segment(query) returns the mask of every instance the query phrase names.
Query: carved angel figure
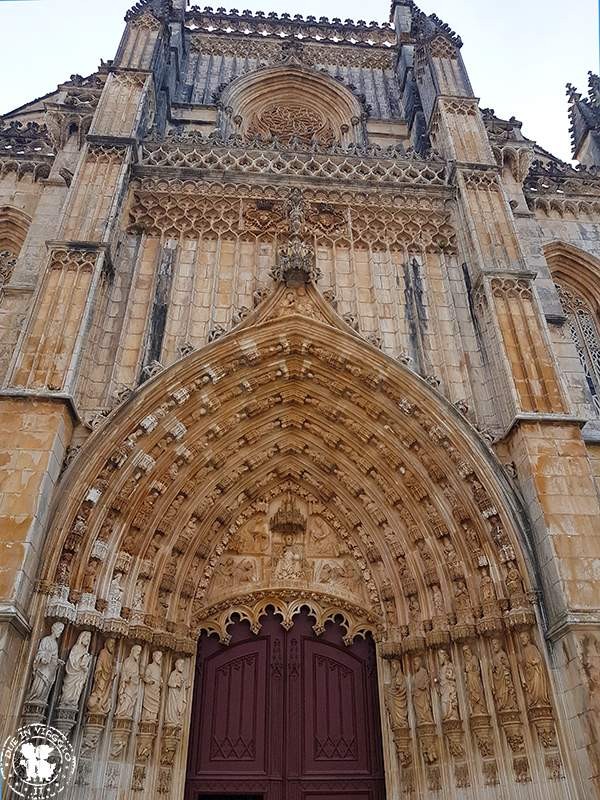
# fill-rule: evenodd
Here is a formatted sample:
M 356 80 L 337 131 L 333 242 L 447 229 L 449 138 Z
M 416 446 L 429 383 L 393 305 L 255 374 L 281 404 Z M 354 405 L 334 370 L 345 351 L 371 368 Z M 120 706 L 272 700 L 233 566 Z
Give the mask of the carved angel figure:
M 424 665 L 421 656 L 416 655 L 414 661 L 413 690 L 413 700 L 418 724 L 433 724 L 433 714 L 431 700 L 431 682 L 429 672 Z
M 440 669 L 439 678 L 439 687 L 442 709 L 442 719 L 445 721 L 459 719 L 458 699 L 456 681 L 456 672 L 453 664 L 445 650 L 439 650 Z
M 519 635 L 519 640 L 521 647 L 521 677 L 528 703 L 532 707 L 550 706 L 548 676 L 542 655 L 537 647 L 532 641 L 530 635 L 526 630 Z
M 110 709 L 111 699 L 111 692 L 115 676 L 114 668 L 115 654 L 115 640 L 111 637 L 105 643 L 103 648 L 100 653 L 95 667 L 93 687 L 87 704 L 88 712 L 96 714 L 107 714 Z
M 33 671 L 29 690 L 26 698 L 26 702 L 46 703 L 55 680 L 58 667 L 60 662 L 58 656 L 58 641 L 64 630 L 64 623 L 57 622 L 52 625 L 51 633 L 41 639 L 33 664 Z
M 186 707 L 188 687 L 186 673 L 186 663 L 184 659 L 179 659 L 175 662 L 175 666 L 168 679 L 167 688 L 167 698 L 165 714 L 165 723 L 170 725 L 179 726 L 183 725 L 183 719 Z
M 142 705 L 142 721 L 147 722 L 155 722 L 158 717 L 161 689 L 163 682 L 161 673 L 162 651 L 154 651 L 150 662 L 146 667 L 143 677 L 144 685 L 145 683 Z
M 407 694 L 406 680 L 402 670 L 401 663 L 397 660 L 391 660 L 391 682 L 386 692 L 388 708 L 392 724 L 392 728 L 404 728 L 408 727 L 408 717 Z
M 517 702 L 510 662 L 506 653 L 502 647 L 502 644 L 499 639 L 492 639 L 492 667 L 491 667 L 494 692 L 494 696 L 498 711 L 513 710 L 517 708 Z
M 70 651 L 66 666 L 65 673 L 59 705 L 73 707 L 77 707 L 86 681 L 92 656 L 89 652 L 89 648 L 91 641 L 91 635 L 88 630 L 80 633 L 76 642 Z
M 118 700 L 115 714 L 117 717 L 132 718 L 134 713 L 138 697 L 140 684 L 140 658 L 142 650 L 141 645 L 134 645 L 131 650 L 130 654 L 123 663 L 118 689 Z
M 463 646 L 463 652 L 465 679 L 471 713 L 474 715 L 483 715 L 487 714 L 487 707 L 481 674 L 481 670 L 479 660 L 477 656 L 469 646 Z
M 497 600 L 497 597 L 493 579 L 490 575 L 488 567 L 484 567 L 482 570 L 482 575 L 480 581 L 480 594 L 482 602 L 492 602 Z

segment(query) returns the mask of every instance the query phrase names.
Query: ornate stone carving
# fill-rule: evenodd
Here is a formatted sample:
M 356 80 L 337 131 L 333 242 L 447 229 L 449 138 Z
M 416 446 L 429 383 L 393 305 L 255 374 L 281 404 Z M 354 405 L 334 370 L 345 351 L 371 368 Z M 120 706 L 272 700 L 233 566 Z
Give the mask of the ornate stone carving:
M 189 688 L 187 672 L 188 664 L 185 659 L 177 659 L 168 679 L 167 686 L 167 698 L 165 712 L 165 724 L 176 727 L 181 727 L 183 724 L 187 701 L 187 695 Z
M 64 623 L 57 622 L 52 625 L 50 634 L 41 639 L 33 662 L 31 682 L 26 697 L 26 703 L 45 705 L 55 680 L 60 661 L 58 657 L 58 642 L 64 630 Z
M 496 638 L 492 640 L 491 647 L 492 651 L 491 658 L 491 665 L 492 681 L 494 689 L 494 696 L 497 708 L 499 712 L 516 710 L 518 708 L 513 678 L 512 670 L 509 659 L 499 639 Z
M 529 708 L 550 707 L 550 689 L 548 675 L 544 660 L 537 646 L 532 642 L 530 632 L 523 631 L 519 634 L 520 652 L 520 662 L 521 680 L 527 699 Z
M 433 713 L 431 699 L 431 681 L 429 673 L 420 655 L 415 655 L 413 662 L 413 701 L 417 723 L 421 725 L 433 724 Z
M 92 639 L 89 630 L 80 633 L 76 642 L 69 654 L 66 664 L 59 705 L 69 707 L 77 708 L 84 687 L 86 682 L 92 657 L 88 650 Z
M 456 682 L 456 673 L 455 668 L 446 651 L 442 649 L 439 652 L 438 656 L 440 668 L 438 680 L 442 711 L 442 719 L 444 722 L 459 719 L 458 697 Z
M 141 675 L 140 677 L 140 660 L 142 649 L 140 645 L 133 645 L 129 655 L 125 660 L 121 669 L 118 690 L 118 698 L 115 716 L 129 719 L 133 717 L 139 696 Z
M 465 681 L 470 711 L 472 715 L 487 715 L 488 711 L 483 685 L 479 660 L 470 645 L 463 646 L 463 658 L 465 677 Z
M 162 683 L 163 683 L 161 671 L 162 655 L 162 651 L 153 651 L 150 663 L 146 667 L 143 675 L 144 687 L 141 718 L 142 722 L 155 722 L 158 717 Z

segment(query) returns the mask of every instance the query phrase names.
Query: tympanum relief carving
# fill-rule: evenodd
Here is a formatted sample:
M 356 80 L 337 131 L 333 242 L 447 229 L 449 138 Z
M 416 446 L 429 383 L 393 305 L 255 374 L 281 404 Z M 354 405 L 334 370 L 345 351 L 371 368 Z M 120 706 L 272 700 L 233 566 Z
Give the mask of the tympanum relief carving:
M 360 569 L 346 543 L 321 515 L 312 509 L 311 502 L 290 493 L 264 504 L 264 510 L 252 518 L 233 535 L 217 566 L 208 592 L 206 604 L 210 605 L 228 596 L 274 587 L 312 589 L 353 601 L 363 605 L 367 600 Z

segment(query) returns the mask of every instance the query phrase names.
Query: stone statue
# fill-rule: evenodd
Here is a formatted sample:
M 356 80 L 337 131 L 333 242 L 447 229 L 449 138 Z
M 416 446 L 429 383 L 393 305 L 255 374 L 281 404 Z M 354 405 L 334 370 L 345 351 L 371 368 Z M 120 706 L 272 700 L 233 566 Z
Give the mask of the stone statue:
M 386 692 L 389 712 L 392 724 L 392 728 L 404 728 L 408 727 L 408 716 L 407 695 L 406 680 L 401 667 L 401 663 L 397 660 L 391 660 L 391 682 Z
M 483 568 L 480 583 L 480 595 L 482 602 L 493 602 L 497 600 L 497 597 L 493 579 L 491 576 L 488 568 Z
M 486 715 L 488 711 L 485 696 L 482 680 L 479 660 L 476 655 L 472 650 L 470 646 L 464 645 L 463 650 L 465 681 L 471 714 L 476 715 Z
M 111 703 L 111 691 L 115 676 L 114 668 L 115 654 L 115 640 L 111 637 L 105 643 L 103 648 L 99 654 L 94 673 L 94 681 L 91 693 L 87 704 L 87 708 L 90 713 L 97 714 L 106 714 L 109 712 Z
M 57 622 L 52 625 L 50 634 L 41 639 L 33 662 L 31 683 L 26 698 L 26 702 L 43 704 L 47 703 L 49 695 L 55 680 L 60 661 L 58 657 L 58 641 L 64 630 L 64 623 Z
M 526 630 L 519 634 L 519 640 L 521 647 L 521 678 L 529 706 L 534 708 L 550 706 L 548 676 L 542 655 L 537 647 L 532 641 L 530 635 Z
M 442 717 L 443 721 L 455 720 L 459 719 L 458 699 L 456 681 L 456 672 L 453 664 L 445 650 L 439 650 L 440 671 L 438 679 L 442 710 Z
M 121 584 L 122 573 L 116 573 L 111 581 L 108 600 L 107 617 L 119 617 L 122 609 L 123 588 Z
M 165 723 L 171 725 L 180 727 L 183 723 L 183 719 L 186 707 L 188 686 L 185 672 L 186 668 L 186 663 L 184 659 L 178 659 L 175 663 L 174 668 L 169 677 L 167 685 L 168 688 L 165 715 Z
M 413 700 L 418 724 L 432 724 L 434 720 L 431 701 L 431 691 L 430 693 L 431 682 L 429 674 L 423 662 L 422 657 L 417 655 L 414 660 L 413 691 Z
M 514 710 L 518 708 L 510 663 L 507 655 L 503 648 L 499 639 L 492 639 L 492 678 L 494 690 L 494 695 L 498 711 Z
M 445 613 L 444 598 L 440 586 L 435 583 L 432 588 L 433 602 L 434 607 L 436 615 L 443 616 Z
M 163 682 L 161 673 L 162 651 L 154 651 L 150 662 L 146 667 L 143 678 L 145 686 L 142 707 L 142 714 L 141 718 L 143 722 L 155 722 L 158 718 L 161 689 Z
M 506 586 L 509 597 L 512 598 L 516 596 L 522 596 L 524 593 L 524 588 L 522 579 L 519 571 L 513 562 L 509 562 L 507 565 L 507 571 L 505 579 Z
M 118 697 L 117 706 L 115 714 L 117 717 L 132 718 L 134 713 L 139 693 L 140 681 L 140 658 L 142 650 L 141 645 L 134 645 L 131 650 L 130 654 L 125 660 L 123 664 L 118 689 Z
M 77 707 L 88 676 L 89 667 L 93 656 L 88 652 L 91 641 L 91 634 L 88 630 L 80 633 L 75 644 L 70 651 L 66 665 L 65 673 L 59 705 L 73 707 Z

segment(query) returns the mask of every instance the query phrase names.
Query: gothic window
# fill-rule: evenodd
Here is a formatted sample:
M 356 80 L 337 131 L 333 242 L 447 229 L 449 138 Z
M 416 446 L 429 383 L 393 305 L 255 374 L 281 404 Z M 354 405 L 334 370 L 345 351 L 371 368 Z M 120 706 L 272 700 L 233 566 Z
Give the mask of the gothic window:
M 9 283 L 19 254 L 27 233 L 30 220 L 24 213 L 17 209 L 7 206 L 0 209 L 0 288 Z
M 557 284 L 558 291 L 567 320 L 568 325 L 584 370 L 595 408 L 600 415 L 600 322 L 593 310 L 583 298 L 571 290 Z

